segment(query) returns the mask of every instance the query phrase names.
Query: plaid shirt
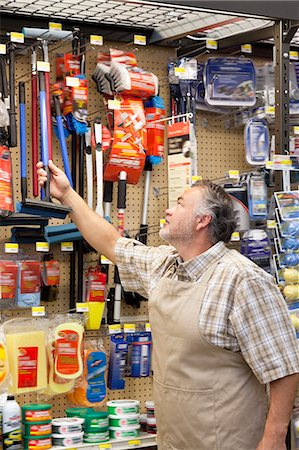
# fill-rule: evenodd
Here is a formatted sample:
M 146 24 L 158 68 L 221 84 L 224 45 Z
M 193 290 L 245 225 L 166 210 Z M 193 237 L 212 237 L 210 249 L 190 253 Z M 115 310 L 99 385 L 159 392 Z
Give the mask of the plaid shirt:
M 149 247 L 131 239 L 119 238 L 115 250 L 117 264 L 122 284 L 126 291 L 134 291 L 148 298 L 152 290 L 160 279 L 167 273 L 173 279 L 200 284 L 200 279 L 203 273 L 215 259 L 221 258 L 208 285 L 198 320 L 200 329 L 203 335 L 211 344 L 236 352 L 241 351 L 244 358 L 260 382 L 265 383 L 299 372 L 299 359 L 298 344 L 285 301 L 272 276 L 235 250 L 228 250 L 223 242 L 219 242 L 202 254 L 190 260 L 183 262 L 175 248 L 170 246 Z

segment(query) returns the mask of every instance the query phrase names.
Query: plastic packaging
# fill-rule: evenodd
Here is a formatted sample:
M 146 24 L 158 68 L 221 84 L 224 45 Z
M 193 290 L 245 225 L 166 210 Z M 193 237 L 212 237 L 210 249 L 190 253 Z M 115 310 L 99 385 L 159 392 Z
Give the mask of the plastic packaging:
M 259 119 L 252 119 L 248 120 L 244 129 L 244 138 L 246 157 L 247 162 L 252 165 L 264 165 L 269 158 L 269 151 L 270 143 L 269 130 L 266 121 Z
M 44 450 L 51 449 L 52 447 L 52 439 L 51 434 L 47 436 L 42 437 L 36 436 L 24 436 L 24 450 Z
M 123 414 L 121 415 L 109 415 L 109 426 L 118 428 L 119 427 L 123 428 L 128 426 L 139 425 L 139 414 Z
M 85 420 L 84 425 L 85 433 L 96 433 L 107 430 L 109 425 L 108 417 L 108 413 L 106 412 L 102 412 L 88 411 L 85 416 Z
M 113 400 L 107 402 L 108 411 L 109 415 L 118 415 L 135 414 L 139 413 L 139 409 L 140 403 L 138 400 Z
M 48 404 L 27 404 L 29 405 L 24 405 L 21 407 L 22 413 L 22 421 L 28 423 L 32 423 L 47 422 L 52 420 L 51 411 L 52 405 Z
M 84 436 L 84 443 L 98 443 L 105 442 L 109 440 L 109 433 L 108 428 L 106 431 L 95 433 L 85 433 Z
M 67 447 L 79 445 L 83 443 L 83 432 L 80 432 L 80 433 L 64 435 L 60 434 L 54 434 L 52 435 L 53 445 Z
M 52 431 L 52 427 L 51 420 L 47 420 L 49 421 L 33 422 L 34 423 L 28 422 L 23 422 L 24 434 L 25 436 L 29 436 L 31 437 L 33 436 L 42 437 L 46 436 L 51 435 Z
M 139 436 L 140 432 L 140 425 L 136 425 L 130 427 L 120 428 L 110 427 L 109 430 L 109 434 L 111 439 L 118 439 L 135 438 Z
M 8 362 L 8 357 L 3 330 L 0 327 L 0 391 L 1 393 L 1 389 L 5 387 L 6 382 L 9 371 Z
M 22 450 L 22 442 L 21 419 L 21 411 L 20 407 L 16 401 L 14 397 L 9 395 L 6 401 L 3 406 L 2 411 L 3 419 L 2 417 L 3 427 L 2 425 L 3 433 L 3 449 L 6 450 L 12 449 L 13 450 Z
M 84 419 L 80 418 L 56 418 L 58 419 L 53 419 L 52 422 L 53 434 L 61 434 L 65 435 L 70 434 L 76 434 L 81 432 L 84 421 Z
M 84 330 L 82 325 L 74 321 L 73 322 L 69 321 L 61 324 L 56 327 L 54 331 L 55 346 L 54 361 L 54 371 L 57 376 L 65 379 L 72 380 L 79 377 L 82 373 L 83 369 L 82 352 L 82 343 Z

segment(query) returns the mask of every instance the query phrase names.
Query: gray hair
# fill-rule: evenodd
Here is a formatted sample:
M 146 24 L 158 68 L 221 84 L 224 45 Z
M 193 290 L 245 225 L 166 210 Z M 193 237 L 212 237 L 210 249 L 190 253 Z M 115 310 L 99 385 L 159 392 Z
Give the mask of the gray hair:
M 196 207 L 196 214 L 202 216 L 207 215 L 211 215 L 211 221 L 209 225 L 211 239 L 214 244 L 220 241 L 222 241 L 226 243 L 230 241 L 231 235 L 236 228 L 236 218 L 232 200 L 222 187 L 206 180 L 195 182 L 195 184 L 191 187 L 200 187 L 204 192 L 204 196 Z

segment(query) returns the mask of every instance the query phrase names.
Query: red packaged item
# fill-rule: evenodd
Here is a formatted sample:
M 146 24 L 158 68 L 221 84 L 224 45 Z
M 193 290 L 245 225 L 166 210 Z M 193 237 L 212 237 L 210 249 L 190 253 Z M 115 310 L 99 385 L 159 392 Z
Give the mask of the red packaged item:
M 40 292 L 41 278 L 41 265 L 39 261 L 22 261 L 20 264 L 20 290 L 21 294 L 25 294 L 36 293 Z
M 146 152 L 147 156 L 156 156 L 164 158 L 164 133 L 165 127 L 164 122 L 154 123 L 156 121 L 165 118 L 165 110 L 158 108 L 151 107 L 149 108 L 145 108 L 146 119 L 147 125 L 146 123 L 147 133 L 147 148 Z
M 7 216 L 14 212 L 13 198 L 12 175 L 12 166 L 9 148 L 4 145 L 0 145 L 0 216 L 8 217 Z
M 16 293 L 17 280 L 18 270 L 18 264 L 13 261 L 0 261 L 0 301 L 9 299 L 14 300 Z
M 113 143 L 108 162 L 106 164 L 103 178 L 107 181 L 118 181 L 119 173 L 123 171 L 127 172 L 127 182 L 131 184 L 137 184 L 141 175 L 145 162 L 146 155 L 145 150 L 147 143 L 147 139 L 146 124 L 143 103 L 141 99 L 135 98 L 129 98 L 119 97 L 121 100 L 121 108 L 114 111 L 114 132 Z
M 94 269 L 90 269 L 88 272 L 87 293 L 87 299 L 85 299 L 89 302 L 97 302 L 99 301 L 104 302 L 105 300 L 105 293 L 106 289 L 107 275 L 101 272 L 99 267 Z
M 50 260 L 48 261 L 43 261 L 43 267 L 42 276 L 43 282 L 45 286 L 58 286 L 60 281 L 60 270 L 59 261 L 55 260 Z

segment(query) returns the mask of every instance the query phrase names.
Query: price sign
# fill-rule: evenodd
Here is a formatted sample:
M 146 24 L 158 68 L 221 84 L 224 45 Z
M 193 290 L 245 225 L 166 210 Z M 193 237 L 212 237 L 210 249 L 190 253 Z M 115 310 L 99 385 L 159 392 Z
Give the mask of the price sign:
M 17 243 L 5 243 L 5 253 L 18 253 L 19 251 L 19 244 Z
M 45 316 L 45 307 L 43 306 L 35 306 L 37 307 L 32 307 L 32 316 L 35 317 L 41 317 Z
M 36 242 L 36 251 L 39 252 L 49 252 L 49 243 L 47 242 Z

